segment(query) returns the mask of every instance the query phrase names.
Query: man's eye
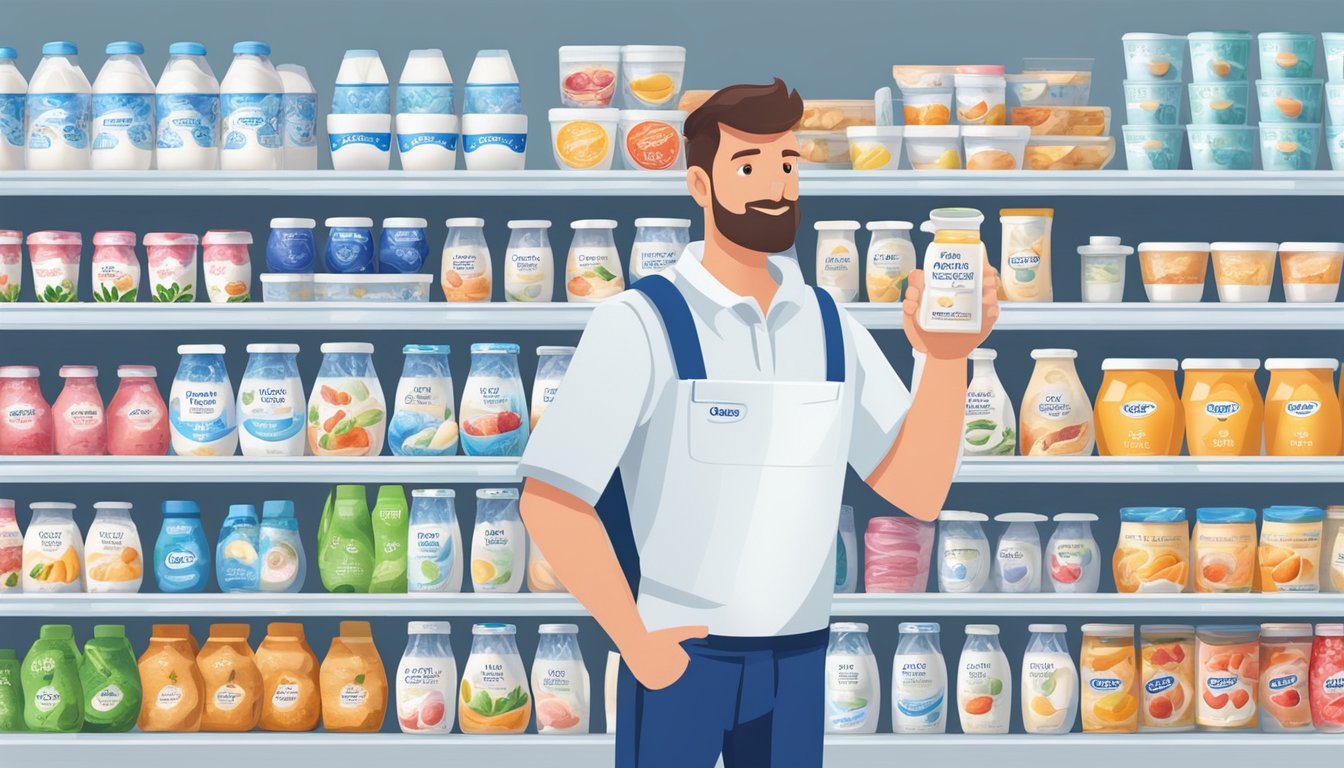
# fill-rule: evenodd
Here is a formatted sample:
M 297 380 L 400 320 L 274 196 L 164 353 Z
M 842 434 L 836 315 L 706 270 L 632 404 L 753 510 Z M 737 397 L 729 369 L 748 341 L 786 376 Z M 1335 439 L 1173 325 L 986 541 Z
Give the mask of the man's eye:
M 786 161 L 783 165 L 783 169 L 784 173 L 788 174 L 793 172 L 793 164 Z
M 746 164 L 738 168 L 737 174 L 744 176 L 748 176 L 752 174 L 753 169 L 750 164 Z

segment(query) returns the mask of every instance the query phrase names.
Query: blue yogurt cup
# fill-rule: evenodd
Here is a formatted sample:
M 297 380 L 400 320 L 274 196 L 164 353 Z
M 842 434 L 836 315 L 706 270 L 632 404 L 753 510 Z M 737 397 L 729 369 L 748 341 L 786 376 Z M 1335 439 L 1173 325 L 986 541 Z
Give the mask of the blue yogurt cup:
M 1191 80 L 1196 83 L 1246 82 L 1251 43 L 1251 33 L 1243 31 L 1220 31 L 1216 32 L 1193 32 L 1188 36 L 1191 55 Z

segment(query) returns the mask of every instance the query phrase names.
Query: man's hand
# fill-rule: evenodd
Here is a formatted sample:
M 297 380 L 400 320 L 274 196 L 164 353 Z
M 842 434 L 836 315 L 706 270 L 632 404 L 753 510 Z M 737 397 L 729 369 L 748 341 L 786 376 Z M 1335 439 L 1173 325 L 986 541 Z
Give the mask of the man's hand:
M 977 334 L 964 333 L 934 332 L 923 329 L 918 323 L 918 311 L 924 287 L 924 274 L 922 270 L 914 270 L 910 275 L 903 305 L 905 333 L 913 348 L 926 354 L 931 358 L 941 360 L 963 360 L 987 338 L 1000 313 L 997 295 L 1000 279 L 997 271 L 986 263 L 982 282 L 981 309 L 982 325 Z
M 680 644 L 683 640 L 706 637 L 708 631 L 706 626 L 678 626 L 637 635 L 619 647 L 622 659 L 636 679 L 645 687 L 651 690 L 662 689 L 676 682 L 684 673 L 689 663 L 689 657 Z

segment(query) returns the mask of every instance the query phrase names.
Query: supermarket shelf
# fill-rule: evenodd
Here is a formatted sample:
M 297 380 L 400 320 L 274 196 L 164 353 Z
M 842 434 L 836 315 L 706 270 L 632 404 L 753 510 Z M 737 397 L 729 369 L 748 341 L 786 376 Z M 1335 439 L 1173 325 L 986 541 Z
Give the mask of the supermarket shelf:
M 324 768 L 361 768 L 388 761 L 463 764 L 467 762 L 513 767 L 544 765 L 554 768 L 586 768 L 613 764 L 615 737 L 604 735 L 565 736 L 515 735 L 429 737 L 398 734 L 292 734 L 264 733 L 136 734 L 106 735 L 0 734 L 8 765 L 73 765 L 112 760 L 119 765 L 189 764 L 197 768 L 235 768 L 239 765 L 321 764 Z M 1074 734 L 1060 736 L 943 734 L 927 736 L 867 735 L 826 737 L 826 765 L 877 765 L 891 762 L 966 765 L 982 761 L 1000 768 L 1040 768 L 1043 748 L 1049 749 L 1051 759 L 1085 765 L 1095 768 L 1128 768 L 1140 764 L 1158 767 L 1204 764 L 1265 765 L 1288 758 L 1297 763 L 1334 764 L 1344 743 L 1344 736 L 1337 734 L 1190 733 L 1186 734 Z
M 593 305 L 496 303 L 481 305 L 439 303 L 415 304 L 334 303 L 257 303 L 245 304 L 55 304 L 21 303 L 0 305 L 0 327 L 13 330 L 60 331 L 136 330 L 140 331 L 227 330 L 273 331 L 277 329 L 338 331 L 423 330 L 538 330 L 575 331 L 583 329 L 593 310 Z M 1337 329 L 1344 326 L 1344 303 L 1300 304 L 1275 303 L 1253 304 L 1192 303 L 1188 304 L 1096 304 L 1060 303 L 1004 303 L 997 331 L 1064 330 L 1113 331 L 1172 330 L 1288 330 Z M 857 302 L 844 305 L 856 319 L 871 330 L 902 328 L 900 305 Z
M 506 172 L 411 172 L 399 171 L 365 172 L 309 171 L 266 172 L 0 172 L 0 196 L 442 196 L 613 197 L 644 196 L 682 197 L 686 194 L 684 174 L 677 172 L 615 171 L 582 173 L 548 170 Z M 1078 172 L 1016 172 L 916 171 L 863 172 L 803 169 L 800 177 L 802 195 L 819 196 L 1216 196 L 1344 195 L 1344 172 L 1327 171 L 1284 172 L 1114 171 Z
M 1022 457 L 965 458 L 956 477 L 957 482 L 997 483 L 1344 483 L 1344 457 Z
M 277 616 L 450 617 L 577 617 L 589 615 L 569 594 L 434 594 L 363 595 L 341 594 L 144 594 L 24 594 L 0 596 L 0 615 L 34 617 L 118 617 L 140 615 L 163 617 L 227 617 L 264 618 Z M 859 594 L 835 595 L 832 611 L 834 617 L 897 617 L 902 618 L 970 616 L 1073 617 L 1248 617 L 1253 619 L 1307 617 L 1317 620 L 1344 617 L 1344 600 L 1337 594 L 1210 595 L 1200 594 L 925 594 Z
M 444 458 L 381 457 L 371 458 L 323 457 L 274 458 L 266 459 L 242 457 L 128 457 L 116 456 L 82 457 L 0 457 L 0 483 L 174 483 L 186 481 L 225 483 L 511 483 L 520 481 L 517 471 L 518 460 L 509 458 L 482 458 L 461 456 Z

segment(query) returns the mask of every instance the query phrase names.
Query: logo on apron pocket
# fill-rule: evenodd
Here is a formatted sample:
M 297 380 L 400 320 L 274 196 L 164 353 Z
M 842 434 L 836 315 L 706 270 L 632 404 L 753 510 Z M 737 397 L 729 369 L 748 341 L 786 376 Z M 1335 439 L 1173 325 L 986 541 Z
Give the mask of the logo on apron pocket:
M 716 403 L 707 406 L 707 420 L 712 423 L 730 423 L 740 421 L 746 416 L 746 405 L 741 403 Z

